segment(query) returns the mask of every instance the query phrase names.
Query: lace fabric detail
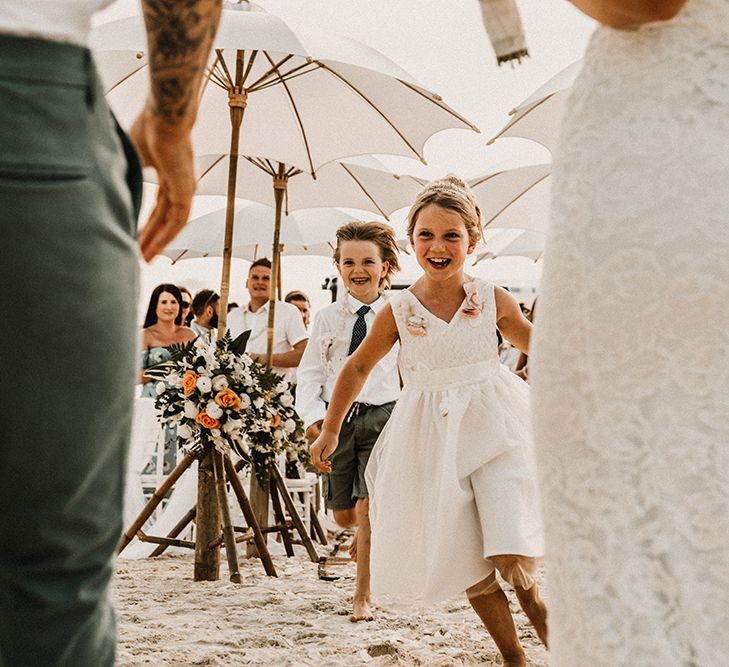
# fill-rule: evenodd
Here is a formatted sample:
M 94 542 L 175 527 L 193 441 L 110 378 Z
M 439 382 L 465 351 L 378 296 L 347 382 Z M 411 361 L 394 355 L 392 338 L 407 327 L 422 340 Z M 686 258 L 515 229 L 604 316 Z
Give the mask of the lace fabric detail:
M 729 650 L 729 636 L 723 628 L 723 610 L 729 605 L 729 359 L 729 157 L 721 148 L 729 135 L 729 8 L 728 0 L 690 0 L 675 21 L 628 30 L 598 28 L 590 44 L 584 68 L 572 91 L 555 165 L 552 216 L 531 365 L 536 440 L 545 511 L 553 661 L 561 667 L 644 665 L 667 667 L 706 667 L 725 663 Z
M 417 372 L 422 379 L 423 372 L 464 367 L 483 361 L 498 360 L 496 330 L 496 318 L 494 286 L 486 282 L 475 278 L 465 285 L 466 297 L 450 322 L 445 322 L 428 311 L 410 290 L 404 290 L 392 297 L 391 302 L 400 337 L 401 344 L 398 363 L 405 380 L 408 373 Z M 473 306 L 474 300 L 481 306 L 481 312 L 476 316 L 462 311 Z M 422 324 L 420 331 L 413 323 Z

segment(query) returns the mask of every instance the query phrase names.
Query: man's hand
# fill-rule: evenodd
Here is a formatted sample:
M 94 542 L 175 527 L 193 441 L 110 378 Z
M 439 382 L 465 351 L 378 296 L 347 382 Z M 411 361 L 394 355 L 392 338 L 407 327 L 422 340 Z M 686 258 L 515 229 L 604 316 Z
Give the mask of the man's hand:
M 157 119 L 146 106 L 130 130 L 130 135 L 137 147 L 144 165 L 154 167 L 157 172 L 159 185 L 154 208 L 140 236 L 140 248 L 144 259 L 148 262 L 161 252 L 187 223 L 196 186 L 190 130 L 186 128 L 176 129 Z
M 186 224 L 195 190 L 195 178 L 190 134 L 196 117 L 199 91 L 205 67 L 220 17 L 222 0 L 188 0 L 184 2 L 171 2 L 167 0 L 142 0 L 141 4 L 147 30 L 149 51 L 150 94 L 145 107 L 130 132 L 145 165 L 157 169 L 159 186 L 155 207 L 140 236 L 140 246 L 144 260 L 149 261 L 167 245 Z
M 338 435 L 325 429 L 311 446 L 310 449 L 312 463 L 316 469 L 329 474 L 332 470 L 331 462 L 327 458 L 336 450 L 338 443 Z
M 321 427 L 323 423 L 323 420 L 318 420 L 310 425 L 306 430 L 305 435 L 309 443 L 313 443 L 317 439 L 321 433 Z

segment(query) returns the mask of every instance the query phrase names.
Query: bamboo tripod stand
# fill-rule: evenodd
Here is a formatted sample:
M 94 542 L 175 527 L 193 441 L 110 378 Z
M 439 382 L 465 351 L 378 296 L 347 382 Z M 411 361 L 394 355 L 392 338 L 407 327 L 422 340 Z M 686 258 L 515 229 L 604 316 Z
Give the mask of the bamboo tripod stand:
M 219 576 L 219 547 L 225 545 L 231 583 L 241 583 L 242 579 L 238 563 L 237 544 L 241 542 L 253 543 L 267 575 L 277 576 L 263 533 L 279 532 L 288 557 L 294 555 L 292 534 L 283 509 L 288 511 L 291 523 L 312 562 L 319 563 L 320 557 L 297 511 L 293 500 L 277 467 L 271 463 L 266 470 L 272 504 L 277 524 L 261 530 L 239 475 L 242 464 L 234 465 L 228 456 L 214 450 L 210 452 L 188 453 L 155 491 L 139 515 L 123 535 L 117 554 L 121 553 L 135 537 L 144 542 L 159 544 L 151 556 L 159 555 L 169 546 L 196 549 L 194 580 L 217 580 Z M 174 485 L 195 460 L 199 460 L 197 505 L 187 512 L 165 537 L 144 534 L 142 527 Z M 247 525 L 242 527 L 234 526 L 231 519 L 226 486 L 226 481 L 231 485 Z M 196 542 L 176 538 L 201 511 L 205 513 L 205 521 L 196 521 Z M 313 527 L 320 539 L 326 544 L 326 538 L 319 521 L 314 517 Z M 214 490 L 214 497 L 210 497 L 210 490 Z

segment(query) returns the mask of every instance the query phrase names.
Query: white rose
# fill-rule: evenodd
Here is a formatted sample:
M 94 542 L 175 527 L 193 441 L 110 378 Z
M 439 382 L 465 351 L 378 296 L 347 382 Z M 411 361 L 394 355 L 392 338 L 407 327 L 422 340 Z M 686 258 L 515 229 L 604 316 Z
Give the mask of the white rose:
M 251 404 L 251 400 L 247 394 L 244 393 L 239 395 L 241 409 L 246 409 L 250 408 Z
M 177 429 L 177 435 L 181 438 L 187 440 L 191 438 L 193 434 L 191 428 L 186 424 L 180 424 Z
M 199 412 L 198 406 L 192 401 L 186 400 L 183 407 L 185 417 L 191 419 L 195 419 Z
M 223 430 L 226 434 L 230 434 L 239 431 L 242 427 L 242 421 L 237 419 L 228 419 L 223 426 Z
M 275 440 L 281 440 L 285 437 L 284 436 L 283 432 L 280 430 L 275 430 L 273 434 L 274 441 Z
M 206 406 L 205 410 L 208 415 L 214 419 L 220 419 L 223 414 L 223 410 L 218 404 L 213 401 L 209 401 Z
M 164 382 L 158 382 L 156 385 L 156 393 L 158 396 L 163 394 L 166 390 L 166 386 Z
M 219 391 L 229 386 L 228 381 L 225 375 L 218 375 L 213 378 L 212 382 L 212 386 L 214 390 Z
M 262 397 L 258 397 L 253 400 L 253 404 L 257 409 L 261 409 L 264 405 L 264 400 Z
M 282 394 L 285 392 L 287 392 L 290 386 L 288 382 L 286 381 L 282 381 L 277 384 L 275 388 L 275 392 L 278 394 Z
M 215 428 L 210 430 L 210 432 L 213 438 L 217 443 L 217 439 L 219 439 L 221 435 L 221 433 L 220 429 Z
M 199 391 L 204 394 L 210 392 L 212 387 L 212 383 L 209 377 L 205 376 L 202 376 L 197 379 L 196 386 Z
M 289 419 L 284 422 L 284 428 L 285 432 L 289 434 L 293 433 L 296 429 L 296 423 L 293 419 Z
M 287 392 L 282 394 L 280 398 L 280 402 L 283 407 L 288 408 L 292 406 L 294 402 L 292 395 Z
M 176 373 L 169 373 L 165 378 L 165 383 L 171 387 L 177 387 L 181 386 L 181 377 Z

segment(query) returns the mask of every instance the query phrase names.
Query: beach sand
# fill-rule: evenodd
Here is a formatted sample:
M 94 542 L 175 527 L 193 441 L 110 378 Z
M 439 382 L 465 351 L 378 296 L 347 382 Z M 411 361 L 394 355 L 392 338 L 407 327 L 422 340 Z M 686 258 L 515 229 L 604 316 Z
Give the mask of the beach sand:
M 330 667 L 402 665 L 448 667 L 464 665 L 501 665 L 498 651 L 464 598 L 423 608 L 396 599 L 380 598 L 376 600 L 374 622 L 352 624 L 348 619 L 356 566 L 348 563 L 335 569 L 346 577 L 333 582 L 319 580 L 316 566 L 303 555 L 274 557 L 278 578 L 266 577 L 258 559 L 240 559 L 244 582 L 240 585 L 230 584 L 223 554 L 219 582 L 193 582 L 193 553 L 181 555 L 164 555 L 154 559 L 118 560 L 112 591 L 119 619 L 118 665 L 201 666 L 253 665 L 265 667 Z M 508 592 L 521 640 L 533 667 L 547 666 L 547 655 L 509 590 Z

